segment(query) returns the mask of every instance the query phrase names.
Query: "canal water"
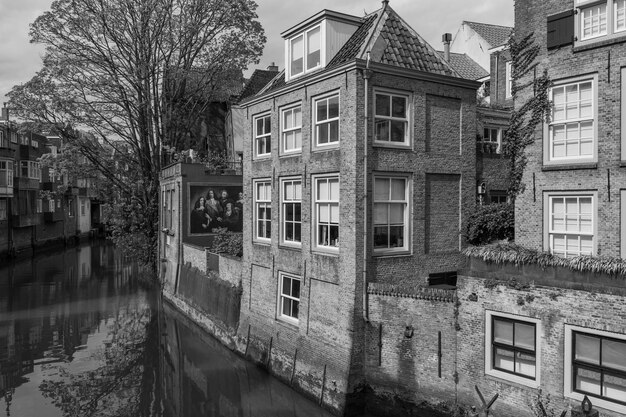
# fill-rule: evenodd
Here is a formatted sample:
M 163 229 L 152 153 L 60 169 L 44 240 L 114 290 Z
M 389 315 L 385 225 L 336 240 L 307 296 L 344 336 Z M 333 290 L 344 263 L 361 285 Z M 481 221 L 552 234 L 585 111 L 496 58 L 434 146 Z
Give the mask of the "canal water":
M 331 417 L 327 412 L 255 366 L 238 357 L 162 301 L 157 291 L 149 288 L 147 273 L 121 255 L 113 246 L 102 242 L 36 256 L 31 259 L 0 265 L 0 416 L 28 417 L 69 416 L 161 417 L 178 416 L 191 417 L 212 416 L 235 417 L 275 416 Z

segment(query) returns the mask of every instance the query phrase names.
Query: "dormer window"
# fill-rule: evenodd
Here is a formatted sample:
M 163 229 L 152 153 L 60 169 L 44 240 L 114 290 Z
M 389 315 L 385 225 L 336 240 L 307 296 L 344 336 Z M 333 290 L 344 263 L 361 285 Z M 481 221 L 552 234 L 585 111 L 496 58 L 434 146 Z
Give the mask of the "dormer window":
M 292 78 L 322 67 L 321 58 L 321 28 L 319 25 L 304 32 L 290 40 L 290 74 Z

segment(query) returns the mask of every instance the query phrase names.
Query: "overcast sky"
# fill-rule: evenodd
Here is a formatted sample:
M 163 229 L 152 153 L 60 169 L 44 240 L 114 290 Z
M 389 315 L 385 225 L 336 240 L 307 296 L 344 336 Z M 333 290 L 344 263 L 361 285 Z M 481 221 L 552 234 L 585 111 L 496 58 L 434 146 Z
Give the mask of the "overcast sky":
M 455 33 L 463 20 L 513 26 L 513 0 L 390 0 L 389 5 L 423 37 L 436 49 L 441 50 L 441 35 L 446 32 Z M 29 25 L 36 17 L 49 8 L 52 0 L 0 0 L 0 100 L 7 101 L 3 96 L 15 85 L 28 81 L 41 66 L 42 46 L 30 44 L 28 35 Z M 284 65 L 283 42 L 279 33 L 325 8 L 359 16 L 372 12 L 381 7 L 381 2 L 377 0 L 319 0 L 315 1 L 293 0 L 257 0 L 259 20 L 264 28 L 267 38 L 264 54 L 258 67 L 264 69 L 273 61 L 282 69 Z M 250 68 L 246 75 L 252 73 Z

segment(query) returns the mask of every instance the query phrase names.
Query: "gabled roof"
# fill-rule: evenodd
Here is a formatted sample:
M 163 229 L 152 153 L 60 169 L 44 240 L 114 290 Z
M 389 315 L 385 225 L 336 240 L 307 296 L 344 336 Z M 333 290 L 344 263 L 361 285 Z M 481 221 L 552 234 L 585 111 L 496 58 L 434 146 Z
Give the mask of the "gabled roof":
M 451 51 L 449 63 L 459 75 L 463 78 L 476 81 L 489 76 L 489 72 L 484 69 L 475 61 L 466 54 L 453 53 Z M 444 57 L 444 51 L 437 51 L 440 57 Z
M 468 25 L 472 29 L 486 41 L 490 44 L 490 47 L 496 47 L 502 45 L 507 42 L 508 39 L 512 32 L 513 28 L 512 27 L 489 24 L 475 22 L 465 21 L 463 23 Z
M 384 1 L 384 7 L 362 18 L 358 28 L 329 62 L 323 70 L 328 70 L 358 59 L 365 60 L 369 51 L 371 61 L 419 71 L 464 78 L 448 63 Z M 260 94 L 280 88 L 286 84 L 284 74 L 284 70 L 264 88 L 256 91 Z
M 260 70 L 256 69 L 253 73 L 249 80 L 245 84 L 241 92 L 238 97 L 239 100 L 242 100 L 248 97 L 252 96 L 256 94 L 274 78 L 278 73 L 277 71 L 267 70 Z

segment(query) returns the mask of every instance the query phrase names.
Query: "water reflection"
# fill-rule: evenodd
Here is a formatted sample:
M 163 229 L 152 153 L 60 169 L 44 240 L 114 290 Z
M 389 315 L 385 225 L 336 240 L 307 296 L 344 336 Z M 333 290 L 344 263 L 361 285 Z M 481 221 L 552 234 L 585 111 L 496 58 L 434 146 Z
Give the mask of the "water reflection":
M 157 293 L 140 285 L 142 270 L 109 245 L 100 243 L 41 256 L 0 268 L 0 416 L 148 416 L 152 417 L 197 416 L 312 416 L 330 416 L 316 405 L 226 349 L 167 305 L 162 306 Z

